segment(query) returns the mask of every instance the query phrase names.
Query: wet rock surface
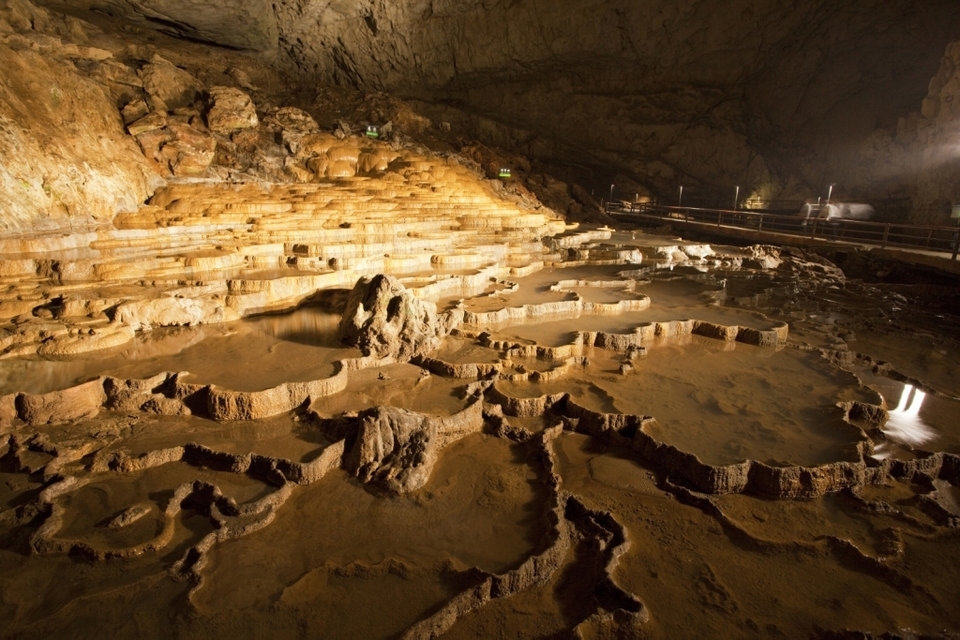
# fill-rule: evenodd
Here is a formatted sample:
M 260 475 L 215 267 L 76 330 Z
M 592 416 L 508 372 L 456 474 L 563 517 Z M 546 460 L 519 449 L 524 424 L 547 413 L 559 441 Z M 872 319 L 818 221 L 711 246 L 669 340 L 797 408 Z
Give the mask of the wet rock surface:
M 928 634 L 956 628 L 956 586 L 949 572 L 959 518 L 960 434 L 956 430 L 956 338 L 925 323 L 923 308 L 875 307 L 883 289 L 851 280 L 824 259 L 759 247 L 740 250 L 605 230 L 556 238 L 557 258 L 550 266 L 516 272 L 510 279 L 488 279 L 482 294 L 423 299 L 431 284 L 376 275 L 328 299 L 341 313 L 230 321 L 216 332 L 204 325 L 177 329 L 139 364 L 107 359 L 43 365 L 4 360 L 7 395 L 0 397 L 4 608 L 17 634 L 82 634 L 91 625 L 129 636 L 122 612 L 133 606 L 160 631 L 194 637 L 269 628 L 282 635 L 397 637 L 533 636 L 545 633 L 632 637 L 675 637 L 695 628 L 801 637 L 852 629 L 878 634 L 907 627 Z M 73 571 L 71 557 L 90 563 L 74 589 L 48 589 L 41 604 L 26 602 L 12 589 Z M 229 345 L 265 352 L 246 374 L 217 374 L 245 352 Z M 195 375 L 150 370 L 165 363 L 200 365 L 213 356 L 223 361 Z M 372 331 L 349 349 L 339 344 L 346 321 Z M 43 388 L 28 380 L 69 365 L 73 374 Z M 192 616 L 171 620 L 165 604 L 176 599 Z M 135 595 L 117 602 L 117 585 L 136 586 Z M 79 614 L 76 602 L 102 604 Z M 371 600 L 390 609 L 371 616 Z M 262 376 L 276 386 L 241 382 Z
M 960 631 L 956 575 L 960 484 L 960 327 L 942 283 L 881 285 L 880 265 L 867 260 L 862 282 L 831 254 L 760 246 L 739 249 L 564 222 L 557 214 L 599 219 L 597 200 L 580 186 L 552 178 L 524 157 L 462 139 L 462 121 L 430 120 L 385 94 L 290 93 L 283 77 L 250 56 L 130 31 L 128 40 L 21 0 L 0 5 L 0 119 L 5 152 L 0 247 L 0 614 L 3 637 L 663 637 L 714 636 L 861 637 L 950 635 Z M 214 4 L 126 3 L 146 20 L 177 11 L 165 30 L 246 49 L 268 48 L 280 38 L 265 6 L 249 3 L 228 23 L 213 22 Z M 703 135 L 709 123 L 686 130 L 673 148 L 698 148 L 711 173 L 744 149 L 726 133 Z M 925 104 L 921 138 L 949 128 L 952 68 L 948 59 Z M 379 5 L 347 26 L 347 45 L 366 50 L 385 15 L 404 11 Z M 740 116 L 723 104 L 709 118 L 723 130 Z M 644 163 L 659 179 L 670 183 L 671 168 Z M 525 180 L 498 181 L 505 164 Z M 364 134 L 369 121 L 382 124 L 376 141 Z M 419 137 L 439 143 L 442 153 L 420 147 Z M 925 188 L 932 204 L 950 194 Z

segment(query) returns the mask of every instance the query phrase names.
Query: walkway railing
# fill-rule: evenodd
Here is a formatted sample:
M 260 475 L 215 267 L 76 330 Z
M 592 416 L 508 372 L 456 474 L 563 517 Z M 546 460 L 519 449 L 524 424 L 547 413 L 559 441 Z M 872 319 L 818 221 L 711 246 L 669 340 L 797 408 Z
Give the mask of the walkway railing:
M 745 210 L 730 210 L 611 202 L 606 205 L 607 213 L 627 216 L 635 215 L 640 219 L 696 223 L 786 234 L 830 241 L 841 241 L 872 244 L 882 248 L 897 247 L 949 253 L 954 261 L 958 255 L 958 226 L 944 226 L 902 224 L 836 219 L 832 220 L 814 219 L 804 220 L 797 215 L 793 215 Z

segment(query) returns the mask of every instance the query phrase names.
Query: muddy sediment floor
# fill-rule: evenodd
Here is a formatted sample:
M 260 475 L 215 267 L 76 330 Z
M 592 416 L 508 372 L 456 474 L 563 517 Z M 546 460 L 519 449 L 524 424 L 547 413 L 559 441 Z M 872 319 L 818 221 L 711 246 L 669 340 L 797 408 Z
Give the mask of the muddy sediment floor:
M 481 297 L 438 304 L 459 319 L 435 349 L 406 361 L 378 359 L 340 343 L 337 312 L 310 308 L 230 323 L 142 333 L 132 346 L 83 358 L 0 360 L 0 637 L 214 637 L 421 638 L 532 637 L 857 637 L 890 634 L 956 637 L 960 630 L 960 339 L 955 318 L 925 311 L 917 299 L 851 279 L 815 256 L 664 242 L 616 234 L 606 243 L 571 251 L 564 262 L 493 283 Z

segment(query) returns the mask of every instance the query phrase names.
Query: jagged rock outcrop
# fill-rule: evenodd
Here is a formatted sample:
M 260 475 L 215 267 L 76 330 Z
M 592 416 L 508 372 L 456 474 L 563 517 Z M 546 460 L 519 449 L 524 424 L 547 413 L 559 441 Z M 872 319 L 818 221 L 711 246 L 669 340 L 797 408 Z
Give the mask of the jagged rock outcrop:
M 360 279 L 349 296 L 339 329 L 342 342 L 359 348 L 367 355 L 406 361 L 435 349 L 462 316 L 462 312 L 438 315 L 435 304 L 417 298 L 394 277 L 381 274 Z
M 346 467 L 363 482 L 374 484 L 394 493 L 407 493 L 423 487 L 428 480 L 442 448 L 448 444 L 470 433 L 479 432 L 483 427 L 482 404 L 479 400 L 460 413 L 444 418 L 426 415 L 398 408 L 381 406 L 364 411 L 354 420 L 356 435 L 353 445 L 347 454 Z

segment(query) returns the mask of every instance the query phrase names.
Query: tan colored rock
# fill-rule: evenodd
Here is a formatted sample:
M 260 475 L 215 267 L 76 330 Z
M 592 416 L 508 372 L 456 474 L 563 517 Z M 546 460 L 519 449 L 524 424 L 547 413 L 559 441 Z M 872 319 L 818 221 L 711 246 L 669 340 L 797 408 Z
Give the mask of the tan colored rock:
M 129 97 L 124 101 L 130 101 L 133 97 L 132 89 L 142 89 L 143 83 L 135 69 L 114 59 L 107 59 L 102 61 L 94 67 L 93 77 L 110 87 L 112 95 L 119 97 L 124 94 Z M 140 92 L 138 91 L 135 99 L 139 99 Z
M 317 172 L 314 172 L 299 166 L 294 163 L 290 163 L 285 166 L 285 170 L 293 177 L 296 182 L 309 182 L 313 180 Z
M 392 407 L 375 407 L 362 412 L 356 419 L 357 436 L 353 446 L 346 456 L 346 467 L 363 482 L 373 483 L 394 493 L 405 493 L 417 490 L 426 484 L 442 447 L 470 433 L 479 431 L 483 426 L 482 403 L 476 402 L 463 411 L 447 418 L 439 418 Z
M 27 423 L 33 425 L 68 422 L 91 417 L 99 412 L 106 399 L 102 381 L 98 379 L 60 391 L 56 391 L 41 395 L 23 394 L 17 396 L 16 404 L 19 417 Z
M 203 175 L 215 157 L 217 143 L 214 137 L 186 124 L 171 123 L 167 128 L 174 138 L 165 144 L 160 149 L 162 157 L 166 160 L 172 173 L 179 177 L 194 177 Z
M 16 50 L 0 45 L 0 66 L 3 70 L 3 80 L 0 84 L 0 195 L 0 231 L 55 229 L 93 220 L 110 220 L 119 211 L 134 211 L 160 183 L 123 127 L 116 105 L 101 84 L 77 71 L 74 66 L 28 49 Z
M 130 342 L 134 337 L 134 330 L 129 327 L 113 324 L 106 326 L 101 326 L 94 329 L 80 330 L 44 340 L 37 348 L 37 353 L 46 356 L 69 356 L 114 348 Z
M 114 315 L 114 321 L 127 325 L 138 331 L 167 326 L 186 326 L 227 321 L 239 318 L 235 311 L 213 301 L 184 298 L 165 297 L 157 299 L 127 302 L 117 308 Z
M 434 303 L 418 299 L 408 292 L 396 278 L 382 274 L 359 280 L 348 298 L 339 329 L 342 342 L 359 347 L 367 355 L 390 357 L 403 361 L 436 349 L 442 339 L 454 327 L 450 316 L 438 317 Z
M 338 144 L 338 140 L 334 136 L 324 133 L 312 133 L 303 136 L 298 149 L 290 149 L 300 157 L 325 156 L 332 146 Z
M 167 124 L 167 118 L 165 114 L 156 112 L 151 112 L 127 125 L 127 130 L 130 135 L 137 136 L 141 134 L 164 128 Z M 129 112 L 125 107 L 124 116 L 141 110 L 140 106 L 135 105 Z M 146 105 L 141 100 L 142 106 L 142 110 L 146 110 Z
M 378 483 L 398 493 L 414 490 L 424 485 L 435 462 L 438 436 L 436 422 L 414 412 L 390 407 L 376 407 L 362 413 L 359 419 L 358 435 L 353 448 L 348 455 L 348 466 L 362 481 Z
M 314 133 L 319 131 L 319 127 L 313 117 L 309 114 L 301 109 L 294 107 L 284 107 L 268 112 L 264 120 L 264 124 L 284 131 L 303 134 Z
M 306 168 L 313 174 L 320 177 L 326 177 L 328 174 L 328 170 L 330 163 L 326 155 L 312 157 L 306 161 Z
M 350 178 L 356 175 L 357 171 L 357 165 L 351 162 L 338 160 L 327 163 L 326 168 L 325 177 L 334 178 Z
M 124 123 L 129 126 L 132 123 L 146 116 L 149 112 L 149 108 L 145 101 L 139 98 L 129 102 L 121 109 L 121 113 Z
M 198 98 L 203 89 L 202 84 L 191 74 L 159 56 L 155 56 L 151 61 L 140 70 L 139 74 L 143 82 L 143 87 L 151 98 L 159 99 L 166 105 L 167 109 L 174 109 L 193 105 Z
M 220 86 L 216 86 L 209 89 L 211 105 L 206 115 L 207 125 L 214 133 L 228 134 L 236 130 L 254 128 L 259 124 L 255 106 L 251 98 L 245 93 L 236 88 Z

